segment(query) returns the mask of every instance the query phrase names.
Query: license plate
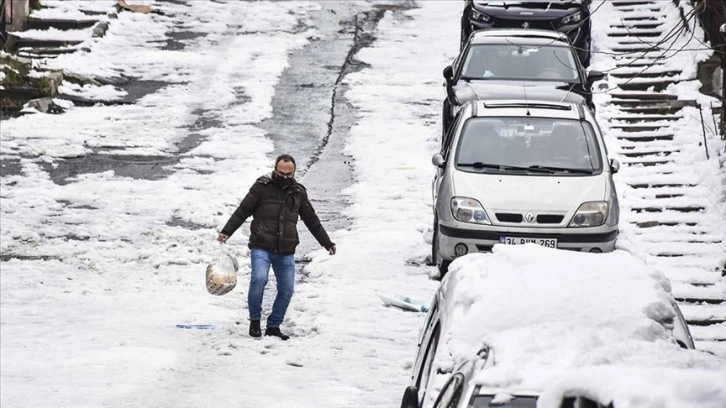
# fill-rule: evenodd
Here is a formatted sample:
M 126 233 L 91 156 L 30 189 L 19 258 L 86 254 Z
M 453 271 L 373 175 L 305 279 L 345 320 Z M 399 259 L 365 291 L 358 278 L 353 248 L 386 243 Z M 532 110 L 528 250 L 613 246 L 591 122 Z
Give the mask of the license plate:
M 545 238 L 523 237 L 512 237 L 500 236 L 500 243 L 511 245 L 520 245 L 529 243 L 533 243 L 539 245 L 550 248 L 557 248 L 557 239 L 553 238 Z

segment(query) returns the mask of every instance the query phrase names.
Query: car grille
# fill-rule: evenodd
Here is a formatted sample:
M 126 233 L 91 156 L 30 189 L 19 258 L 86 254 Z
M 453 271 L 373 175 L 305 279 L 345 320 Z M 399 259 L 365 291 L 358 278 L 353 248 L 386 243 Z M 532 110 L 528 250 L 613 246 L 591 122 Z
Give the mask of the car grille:
M 564 218 L 564 215 L 550 214 L 540 214 L 536 216 L 536 224 L 560 224 Z M 495 213 L 497 220 L 501 222 L 512 223 L 522 223 L 524 219 L 523 215 L 519 213 Z
M 495 215 L 500 222 L 519 223 L 523 222 L 523 218 L 522 214 L 512 213 L 496 213 Z
M 565 216 L 561 215 L 541 214 L 536 217 L 537 223 L 542 224 L 557 224 L 561 223 Z
M 555 30 L 557 29 L 556 20 L 519 20 L 511 19 L 513 20 L 505 19 L 493 19 L 492 28 L 523 28 L 523 24 L 527 23 L 527 28 L 532 29 Z

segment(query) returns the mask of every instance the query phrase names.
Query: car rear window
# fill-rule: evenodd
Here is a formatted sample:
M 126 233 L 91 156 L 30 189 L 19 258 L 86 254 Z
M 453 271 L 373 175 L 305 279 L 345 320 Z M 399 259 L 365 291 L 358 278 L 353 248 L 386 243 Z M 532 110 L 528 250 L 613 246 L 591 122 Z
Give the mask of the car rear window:
M 602 163 L 600 153 L 594 131 L 589 123 L 576 120 L 551 118 L 521 117 L 507 117 L 493 118 L 469 118 L 461 131 L 456 152 L 456 165 L 459 170 L 474 172 L 498 171 L 511 172 L 515 168 L 523 168 L 537 170 L 550 170 L 567 174 L 595 174 L 602 171 Z
M 462 77 L 466 79 L 487 79 L 553 81 L 561 81 L 571 83 L 579 83 L 580 79 L 575 58 L 570 48 L 565 46 L 530 46 L 513 44 L 492 44 L 472 45 L 466 57 L 462 70 Z

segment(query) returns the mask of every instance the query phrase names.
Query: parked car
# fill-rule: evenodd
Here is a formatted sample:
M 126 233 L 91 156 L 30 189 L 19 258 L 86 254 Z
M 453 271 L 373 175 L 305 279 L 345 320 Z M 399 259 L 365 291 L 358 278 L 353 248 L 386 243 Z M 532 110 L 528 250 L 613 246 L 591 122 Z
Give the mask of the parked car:
M 454 258 L 473 252 L 490 251 L 495 244 L 515 245 L 531 242 L 550 247 L 589 252 L 608 252 L 613 250 L 618 232 L 619 204 L 612 176 L 619 168 L 619 162 L 609 159 L 599 127 L 592 113 L 578 104 L 528 100 L 500 101 L 473 101 L 466 104 L 458 113 L 442 143 L 441 151 L 432 157 L 436 172 L 432 185 L 434 209 L 432 260 L 443 275 Z
M 586 104 L 591 110 L 595 110 L 591 90 L 593 82 L 604 78 L 606 74 L 596 71 L 586 72 L 565 35 L 557 32 L 541 30 L 503 29 L 493 29 L 474 33 L 452 64 L 444 69 L 445 87 L 445 97 L 442 110 L 442 120 L 444 133 L 448 128 L 453 117 L 462 104 L 473 99 L 487 100 L 496 99 L 524 99 L 528 98 L 558 102 L 563 101 Z
M 510 28 L 541 29 L 557 31 L 565 34 L 577 49 L 579 58 L 584 66 L 588 66 L 590 59 L 591 29 L 590 12 L 589 7 L 592 0 L 542 0 L 508 1 L 467 0 L 461 19 L 461 44 L 462 48 L 472 32 L 480 30 L 488 30 L 494 28 Z
M 471 360 L 464 363 L 451 374 L 434 400 L 432 407 L 439 408 L 537 408 L 537 401 L 540 393 L 530 390 L 516 390 L 509 389 L 505 390 L 489 387 L 478 382 L 476 376 L 492 359 L 483 358 L 479 360 Z M 587 396 L 577 395 L 573 392 L 560 400 L 559 408 L 617 408 L 610 404 L 598 402 L 595 396 Z M 419 397 L 417 387 L 409 386 L 405 391 L 402 399 L 401 408 L 420 408 L 425 406 L 419 403 Z M 506 392 L 507 398 L 499 397 Z
M 663 275 L 632 254 L 622 251 L 599 255 L 554 250 L 530 245 L 526 247 L 498 247 L 494 253 L 469 255 L 457 261 L 434 296 L 420 334 L 410 383 L 404 393 L 401 408 L 437 407 L 478 408 L 494 406 L 523 408 L 534 407 L 551 374 L 554 382 L 573 372 L 593 367 L 597 370 L 610 365 L 622 369 L 649 367 L 656 371 L 680 365 L 693 369 L 691 363 L 706 355 L 685 352 L 696 349 L 687 324 L 670 291 L 670 284 Z M 559 407 L 606 407 L 612 401 L 589 399 L 575 392 L 564 396 Z M 511 399 L 503 402 L 498 394 L 507 394 Z M 496 397 L 502 405 L 490 404 Z M 673 358 L 672 362 L 664 357 L 663 352 Z M 647 395 L 657 400 L 658 395 Z

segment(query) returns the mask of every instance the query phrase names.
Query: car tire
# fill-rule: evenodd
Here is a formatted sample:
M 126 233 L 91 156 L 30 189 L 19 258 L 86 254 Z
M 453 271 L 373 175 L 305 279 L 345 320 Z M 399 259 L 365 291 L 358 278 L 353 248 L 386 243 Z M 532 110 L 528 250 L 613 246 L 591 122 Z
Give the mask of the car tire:
M 435 215 L 433 229 L 432 248 L 432 252 L 431 256 L 432 264 L 436 265 L 439 271 L 439 275 L 437 279 L 439 280 L 443 279 L 443 278 L 448 271 L 448 268 L 451 262 L 451 261 L 441 259 L 438 255 L 438 234 L 439 236 L 438 219 Z

